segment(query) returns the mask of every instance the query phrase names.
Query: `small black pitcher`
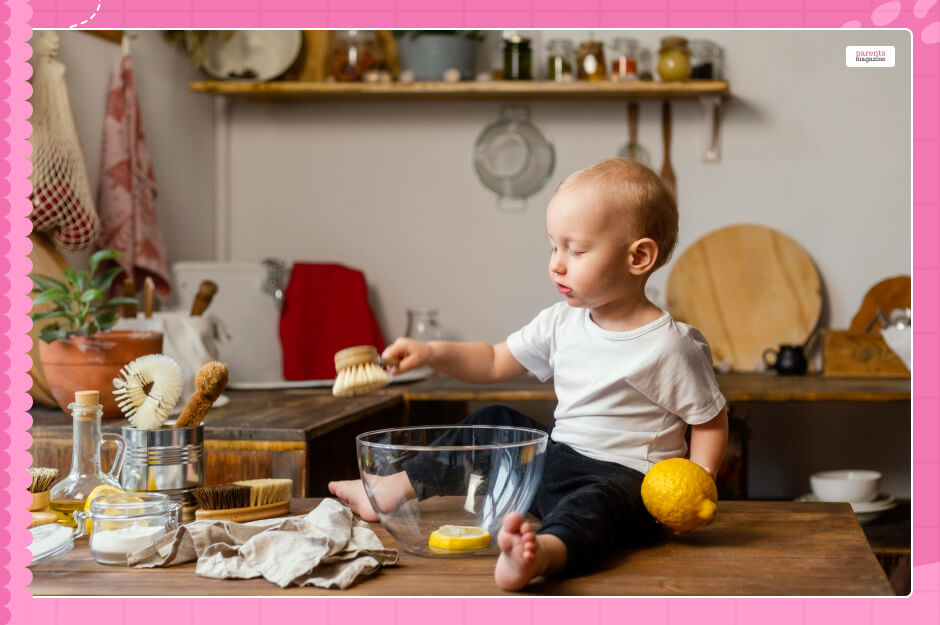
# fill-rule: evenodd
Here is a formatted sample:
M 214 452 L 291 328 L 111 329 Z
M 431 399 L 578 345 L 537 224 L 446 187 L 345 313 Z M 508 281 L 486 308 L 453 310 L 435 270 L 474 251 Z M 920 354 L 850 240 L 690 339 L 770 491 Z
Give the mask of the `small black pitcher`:
M 775 369 L 779 375 L 802 375 L 806 373 L 807 369 L 807 361 L 804 350 L 802 345 L 780 345 L 778 351 L 771 348 L 765 349 L 762 355 L 764 361 L 768 368 Z M 769 353 L 775 356 L 773 363 L 768 358 Z

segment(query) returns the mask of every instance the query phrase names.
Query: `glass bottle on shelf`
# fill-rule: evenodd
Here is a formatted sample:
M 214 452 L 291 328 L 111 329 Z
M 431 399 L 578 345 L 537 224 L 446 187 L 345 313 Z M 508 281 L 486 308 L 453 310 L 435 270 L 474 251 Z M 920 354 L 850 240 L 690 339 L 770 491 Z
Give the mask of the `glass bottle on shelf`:
M 573 41 L 566 39 L 550 39 L 547 45 L 548 59 L 548 80 L 558 82 L 569 82 L 574 80 L 574 72 L 573 72 L 575 56 L 575 51 Z
M 73 418 L 73 440 L 71 469 L 68 475 L 50 489 L 50 508 L 57 516 L 57 522 L 62 525 L 73 527 L 77 524 L 73 517 L 73 512 L 83 510 L 87 498 L 95 487 L 104 484 L 123 490 L 117 478 L 123 465 L 125 445 L 123 438 L 117 434 L 101 432 L 102 406 L 99 402 L 98 391 L 91 390 L 75 392 L 75 401 L 68 406 Z M 102 472 L 100 456 L 101 446 L 105 441 L 114 441 L 118 447 L 113 464 L 108 472 Z
M 580 44 L 577 53 L 577 70 L 578 80 L 597 81 L 601 81 L 606 80 L 606 66 L 603 45 L 600 41 L 585 41 Z
M 691 79 L 721 80 L 723 54 L 722 50 L 718 45 L 711 41 L 703 39 L 694 39 L 689 41 L 688 47 L 690 51 L 691 65 Z
M 615 38 L 611 47 L 613 51 L 611 63 L 611 79 L 622 81 L 634 80 L 638 78 L 638 69 L 639 43 L 636 39 L 628 38 Z
M 691 75 L 691 64 L 687 38 L 683 37 L 666 37 L 661 40 L 657 68 L 659 76 L 662 81 L 680 81 L 689 79 Z
M 513 34 L 505 38 L 503 42 L 503 80 L 531 80 L 533 76 L 532 67 L 532 52 L 530 39 Z
M 330 66 L 330 74 L 335 80 L 344 82 L 361 81 L 366 73 L 377 68 L 374 34 L 369 31 L 349 30 L 347 31 L 336 31 Z

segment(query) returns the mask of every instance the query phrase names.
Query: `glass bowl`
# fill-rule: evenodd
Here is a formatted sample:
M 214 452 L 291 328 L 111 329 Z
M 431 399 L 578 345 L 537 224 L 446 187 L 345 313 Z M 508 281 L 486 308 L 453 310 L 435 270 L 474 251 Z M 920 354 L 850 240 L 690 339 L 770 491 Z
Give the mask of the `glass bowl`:
M 382 524 L 405 551 L 422 556 L 443 557 L 464 556 L 489 552 L 496 547 L 496 537 L 505 517 L 513 510 L 524 515 L 529 508 L 543 474 L 548 434 L 540 430 L 505 426 L 456 425 L 396 428 L 367 432 L 357 436 L 357 452 L 360 472 L 367 495 Z M 431 541 L 431 535 L 445 525 L 467 527 L 478 536 L 472 539 L 448 541 L 446 549 L 440 547 L 440 540 Z M 488 540 L 479 536 L 489 534 Z

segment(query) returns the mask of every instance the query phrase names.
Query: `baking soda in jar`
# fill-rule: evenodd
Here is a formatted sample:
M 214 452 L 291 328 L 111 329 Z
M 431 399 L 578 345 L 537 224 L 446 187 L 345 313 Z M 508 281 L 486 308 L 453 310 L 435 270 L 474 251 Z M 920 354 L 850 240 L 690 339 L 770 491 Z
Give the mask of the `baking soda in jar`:
M 116 529 L 111 529 L 94 531 L 89 542 L 91 553 L 97 562 L 103 564 L 126 564 L 128 554 L 150 545 L 155 540 L 166 533 L 166 528 L 162 526 L 134 525 L 127 525 Z

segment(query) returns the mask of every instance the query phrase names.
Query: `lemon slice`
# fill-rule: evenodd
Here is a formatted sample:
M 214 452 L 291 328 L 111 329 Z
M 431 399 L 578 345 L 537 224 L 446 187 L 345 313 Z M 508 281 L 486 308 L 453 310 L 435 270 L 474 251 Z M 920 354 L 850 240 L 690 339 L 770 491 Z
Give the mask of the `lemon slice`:
M 443 525 L 430 534 L 429 543 L 430 549 L 451 552 L 468 551 L 489 547 L 491 540 L 489 532 L 482 528 L 473 526 Z
M 84 508 L 85 513 L 89 511 L 92 500 L 100 496 L 125 493 L 126 491 L 116 487 L 106 484 L 100 484 L 93 489 L 85 501 Z M 86 536 L 90 535 L 92 526 L 92 519 L 86 519 L 85 526 Z M 110 529 L 112 528 L 104 528 L 102 523 L 100 529 Z

